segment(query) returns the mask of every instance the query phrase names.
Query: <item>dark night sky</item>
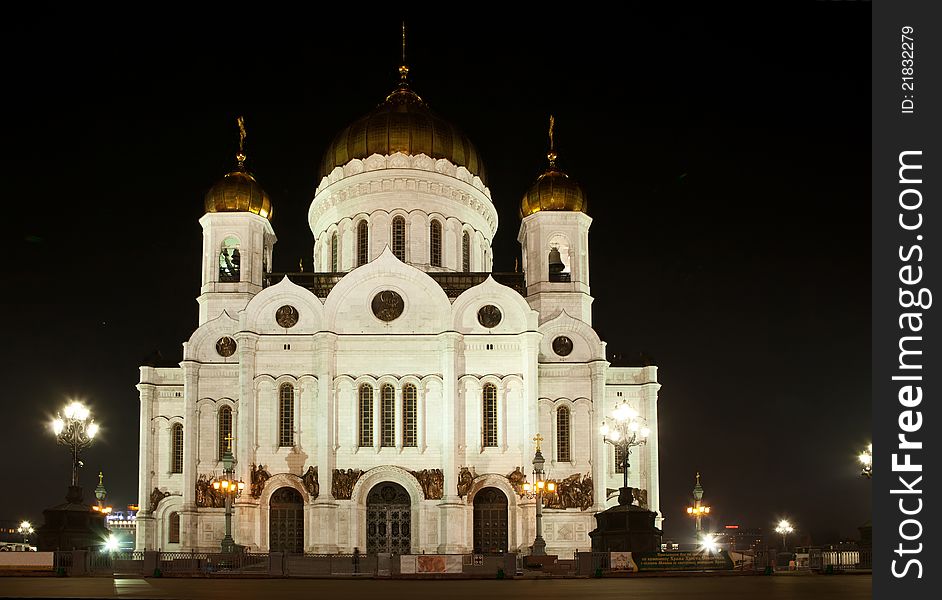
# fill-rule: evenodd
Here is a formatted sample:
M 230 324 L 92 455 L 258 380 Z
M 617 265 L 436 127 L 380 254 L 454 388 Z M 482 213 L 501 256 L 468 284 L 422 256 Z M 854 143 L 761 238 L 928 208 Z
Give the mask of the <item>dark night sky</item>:
M 490 10 L 433 19 L 406 14 L 414 88 L 440 114 L 467 131 L 483 155 L 501 224 L 494 243 L 495 271 L 514 270 L 519 199 L 544 164 L 547 116 L 555 113 L 560 164 L 589 194 L 592 284 L 595 325 L 616 364 L 637 364 L 642 353 L 659 364 L 662 508 L 667 536 L 682 538 L 692 529 L 683 512 L 699 469 L 717 524 L 767 527 L 784 515 L 818 543 L 851 536 L 870 516 L 869 485 L 859 477 L 854 457 L 870 436 L 870 4 L 820 2 L 754 12 L 670 10 L 660 14 L 530 16 L 521 20 Z M 116 507 L 136 500 L 138 429 L 137 366 L 156 350 L 175 361 L 196 324 L 200 267 L 202 195 L 234 162 L 237 114 L 247 120 L 249 165 L 276 205 L 274 270 L 294 270 L 314 243 L 305 220 L 322 152 L 336 131 L 380 102 L 395 83 L 401 13 L 336 16 L 283 14 L 208 18 L 170 13 L 130 22 L 120 32 L 87 14 L 56 26 L 35 16 L 9 19 L 1 27 L 7 107 L 3 127 L 4 225 L 14 231 L 1 302 L 5 303 L 1 454 L 7 463 L 0 518 L 41 520 L 41 508 L 62 502 L 68 479 L 68 458 L 45 425 L 67 397 L 86 398 L 103 426 L 103 435 L 86 457 L 86 488 L 101 468 Z

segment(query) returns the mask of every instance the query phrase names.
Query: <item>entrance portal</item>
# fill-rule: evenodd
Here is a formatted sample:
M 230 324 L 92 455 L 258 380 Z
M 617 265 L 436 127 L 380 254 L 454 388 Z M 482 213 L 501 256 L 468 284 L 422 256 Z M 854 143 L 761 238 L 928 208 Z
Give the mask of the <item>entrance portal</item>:
M 304 533 L 303 500 L 299 492 L 291 487 L 281 487 L 273 493 L 270 500 L 269 545 L 269 552 L 298 553 L 303 553 Z
M 473 540 L 474 554 L 493 554 L 504 553 L 508 551 L 508 499 L 502 491 L 493 487 L 484 487 L 476 493 L 473 500 Z
M 411 550 L 411 498 L 406 490 L 398 484 L 391 482 L 382 482 L 373 487 L 367 496 L 366 541 L 366 552 L 372 554 L 384 552 L 398 554 L 409 554 Z

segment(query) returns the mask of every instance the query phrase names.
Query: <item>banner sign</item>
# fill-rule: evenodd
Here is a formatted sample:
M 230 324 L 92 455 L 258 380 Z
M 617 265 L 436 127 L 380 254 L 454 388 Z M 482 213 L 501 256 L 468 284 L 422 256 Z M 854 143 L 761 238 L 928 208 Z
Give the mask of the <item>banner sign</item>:
M 616 571 L 646 572 L 659 571 L 692 571 L 715 570 L 731 570 L 734 566 L 726 550 L 717 553 L 697 552 L 666 552 L 648 553 L 612 552 L 610 558 L 611 570 Z

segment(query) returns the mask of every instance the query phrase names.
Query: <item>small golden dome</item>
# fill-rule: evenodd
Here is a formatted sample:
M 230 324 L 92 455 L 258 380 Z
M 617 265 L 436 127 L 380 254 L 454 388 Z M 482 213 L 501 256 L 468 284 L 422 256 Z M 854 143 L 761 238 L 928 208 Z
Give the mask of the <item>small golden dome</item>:
M 530 188 L 521 200 L 520 215 L 523 218 L 541 211 L 560 211 L 587 212 L 587 200 L 581 187 L 566 174 L 556 167 L 557 154 L 554 150 L 554 132 L 555 122 L 554 117 L 550 116 L 549 136 L 550 148 L 547 157 L 549 164 L 547 168 Z
M 585 195 L 580 186 L 567 175 L 554 167 L 550 167 L 541 175 L 524 196 L 521 201 L 520 213 L 522 218 L 541 211 L 577 211 L 586 212 L 587 204 Z
M 205 209 L 206 213 L 225 212 L 249 212 L 257 214 L 270 220 L 273 212 L 270 198 L 251 174 L 242 170 L 236 170 L 228 174 L 211 188 L 205 195 Z
M 405 79 L 409 69 L 404 66 L 399 68 L 402 79 L 398 88 L 371 112 L 357 120 L 337 134 L 325 152 L 321 167 L 321 176 L 327 176 L 334 168 L 346 165 L 351 159 L 364 159 L 374 154 L 387 155 L 400 152 L 410 155 L 424 154 L 435 159 L 446 159 L 458 166 L 463 166 L 486 183 L 485 171 L 481 158 L 472 142 L 455 127 L 431 112 L 425 102 L 410 89 Z

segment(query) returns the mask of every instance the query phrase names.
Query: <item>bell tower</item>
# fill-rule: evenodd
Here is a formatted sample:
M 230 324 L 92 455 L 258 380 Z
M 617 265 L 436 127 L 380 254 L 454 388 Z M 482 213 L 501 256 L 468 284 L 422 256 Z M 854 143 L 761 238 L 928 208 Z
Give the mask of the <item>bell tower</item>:
M 571 316 L 591 325 L 591 302 L 589 282 L 588 232 L 592 220 L 586 213 L 586 199 L 582 188 L 557 166 L 554 138 L 555 119 L 550 116 L 548 166 L 526 193 L 521 201 L 520 215 L 522 220 L 518 240 L 522 248 L 522 266 L 526 274 L 527 300 L 532 308 L 540 312 L 542 321 L 554 316 L 563 309 Z
M 263 286 L 265 276 L 270 270 L 273 246 L 277 239 L 271 225 L 272 207 L 269 197 L 245 166 L 244 144 L 246 136 L 243 117 L 238 117 L 240 140 L 236 169 L 227 174 L 208 191 L 205 197 L 205 215 L 199 220 L 203 230 L 203 246 L 201 292 L 198 298 L 200 325 L 227 311 L 234 317 Z

